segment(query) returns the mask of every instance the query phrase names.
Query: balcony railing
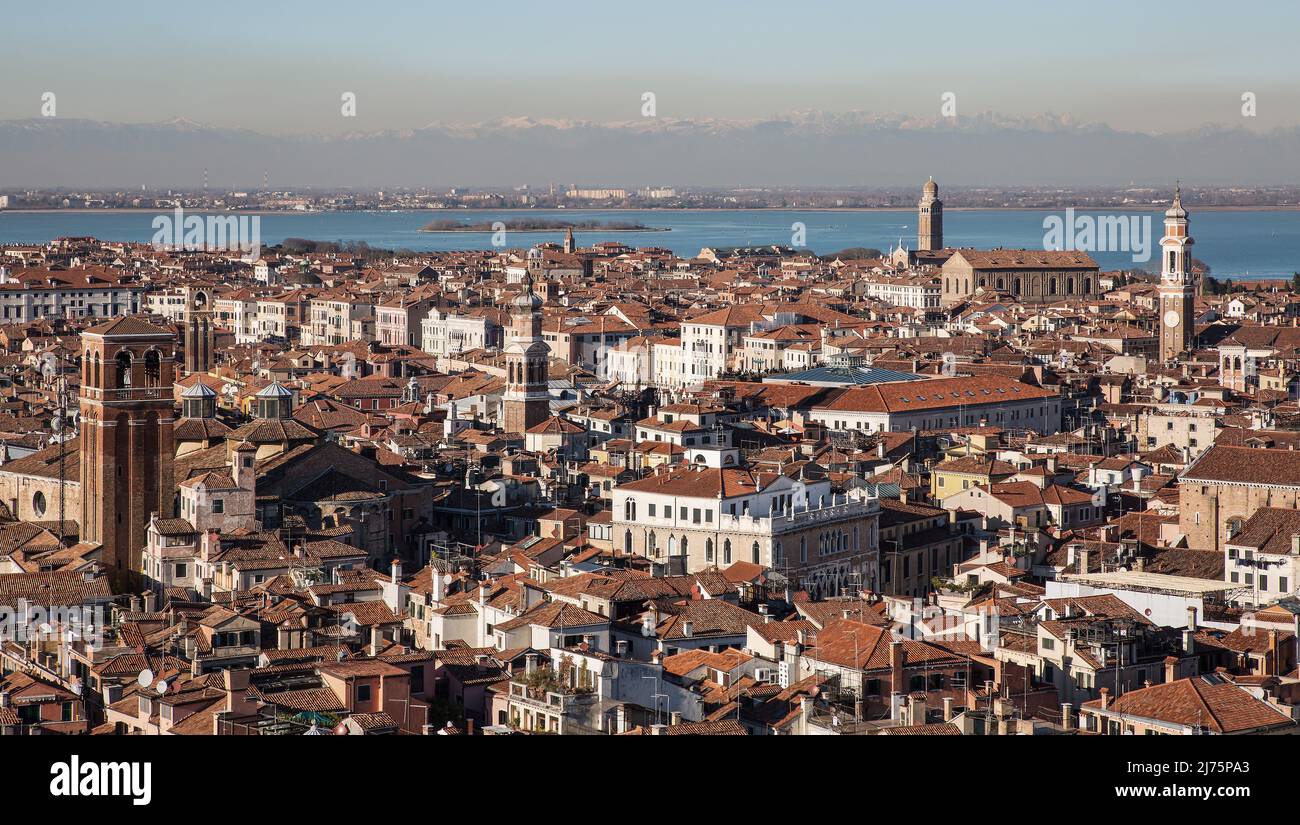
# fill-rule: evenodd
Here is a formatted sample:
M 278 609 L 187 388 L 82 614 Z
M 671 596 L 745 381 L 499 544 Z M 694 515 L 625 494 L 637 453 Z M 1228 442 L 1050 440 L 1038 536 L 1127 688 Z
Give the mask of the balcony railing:
M 823 507 L 795 508 L 769 516 L 719 514 L 719 530 L 732 532 L 777 533 L 809 527 L 817 524 L 867 516 L 879 512 L 880 504 L 878 498 L 852 499 L 840 497 L 833 503 Z
M 82 391 L 83 396 L 91 400 L 104 401 L 124 401 L 162 399 L 169 399 L 173 396 L 171 389 L 167 387 L 132 386 L 128 387 L 103 389 L 89 386 L 83 386 Z

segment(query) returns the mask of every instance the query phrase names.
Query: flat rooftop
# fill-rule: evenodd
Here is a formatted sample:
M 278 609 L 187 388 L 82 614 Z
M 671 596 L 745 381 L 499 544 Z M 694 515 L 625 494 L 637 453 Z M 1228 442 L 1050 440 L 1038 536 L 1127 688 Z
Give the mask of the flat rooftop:
M 1220 592 L 1240 587 L 1220 580 L 1134 571 L 1115 571 L 1117 572 L 1081 574 L 1066 574 L 1059 576 L 1062 581 L 1083 584 L 1093 587 L 1196 595 Z

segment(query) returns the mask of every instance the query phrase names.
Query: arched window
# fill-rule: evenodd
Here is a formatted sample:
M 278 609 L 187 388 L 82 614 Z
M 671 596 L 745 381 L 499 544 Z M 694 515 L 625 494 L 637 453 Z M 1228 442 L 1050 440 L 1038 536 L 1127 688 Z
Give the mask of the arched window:
M 1092 290 L 1092 283 L 1091 278 L 1085 277 L 1082 282 L 1083 286 L 1083 293 L 1091 295 Z
M 1239 356 L 1234 358 L 1234 370 L 1239 371 L 1242 369 L 1242 361 Z
M 149 387 L 158 387 L 161 382 L 161 358 L 158 351 L 151 349 L 145 355 L 145 385 Z
M 1056 295 L 1058 290 L 1057 289 L 1058 284 L 1057 279 L 1054 277 L 1050 279 L 1050 295 Z
M 1014 279 L 1014 291 L 1018 297 L 1022 293 L 1022 279 L 1018 277 Z
M 1075 288 L 1075 282 L 1073 277 L 1069 277 L 1067 280 L 1067 294 L 1074 294 Z
M 627 530 L 625 533 L 625 539 L 624 543 L 625 547 L 625 552 L 631 553 L 633 549 L 633 536 L 631 531 Z
M 681 546 L 680 550 L 683 557 L 688 556 L 688 537 L 683 536 L 681 540 Z
M 671 556 L 675 554 L 676 550 L 676 540 L 675 536 L 670 535 L 668 545 L 668 554 Z
M 705 550 L 705 561 L 711 563 L 714 561 L 714 547 L 712 539 L 706 539 Z
M 630 521 L 635 521 L 637 517 L 636 514 L 636 501 L 630 498 L 625 501 L 625 520 Z
M 1005 280 L 1000 277 L 997 281 L 997 286 L 998 290 L 1005 290 Z
M 725 539 L 723 545 L 723 563 L 729 565 L 732 559 L 732 547 L 730 539 Z
M 760 545 L 756 540 L 752 545 L 751 550 L 751 561 L 755 564 L 760 564 Z
M 806 537 L 801 536 L 799 547 L 800 562 L 806 562 L 808 558 L 807 553 L 807 544 Z
M 651 532 L 648 539 L 648 550 L 650 556 L 657 556 L 658 554 L 656 537 L 655 533 Z
M 127 350 L 121 350 L 116 357 L 116 380 L 115 387 L 119 388 L 131 386 L 131 372 L 132 358 L 131 353 Z

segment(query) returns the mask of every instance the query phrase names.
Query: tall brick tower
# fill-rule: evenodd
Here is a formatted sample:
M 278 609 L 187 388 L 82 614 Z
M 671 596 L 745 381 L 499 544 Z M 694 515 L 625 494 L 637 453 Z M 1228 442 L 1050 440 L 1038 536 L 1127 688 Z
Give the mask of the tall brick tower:
M 81 427 L 81 541 L 101 544 L 101 559 L 119 583 L 130 574 L 139 573 L 148 524 L 153 511 L 170 518 L 173 513 L 174 404 L 175 334 L 134 317 L 121 317 L 83 331 L 82 387 L 80 401 Z
M 922 251 L 935 251 L 943 248 L 943 203 L 938 197 L 938 187 L 932 177 L 924 184 L 922 197 L 918 205 L 918 233 L 917 250 Z
M 1158 288 L 1160 320 L 1160 357 L 1162 362 L 1172 361 L 1192 346 L 1194 317 L 1194 288 L 1191 266 L 1190 248 L 1194 243 L 1189 233 L 1188 214 L 1181 204 L 1181 191 L 1178 185 L 1171 207 L 1165 212 L 1164 235 L 1160 241 L 1162 260 L 1161 277 Z
M 214 335 L 209 294 L 203 290 L 196 290 L 192 292 L 187 292 L 187 301 L 184 319 L 184 373 L 188 375 L 196 372 L 205 373 L 211 368 Z
M 506 347 L 507 385 L 502 404 L 502 427 L 507 432 L 523 433 L 549 416 L 548 369 L 549 348 L 542 338 L 542 299 L 533 291 L 533 276 L 530 270 L 525 280 L 525 291 L 510 302 L 511 317 L 509 331 L 510 339 Z

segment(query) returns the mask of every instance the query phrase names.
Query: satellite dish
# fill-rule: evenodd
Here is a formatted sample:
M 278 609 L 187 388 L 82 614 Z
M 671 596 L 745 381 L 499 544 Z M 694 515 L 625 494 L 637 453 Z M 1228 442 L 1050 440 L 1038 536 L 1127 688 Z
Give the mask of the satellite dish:
M 150 686 L 153 682 L 153 672 L 147 668 L 141 671 L 137 679 L 138 685 L 143 688 Z
M 167 682 L 163 680 L 159 680 L 155 687 L 155 691 L 160 695 L 165 695 L 168 691 L 169 687 Z
M 1092 504 L 1096 507 L 1103 507 L 1106 505 L 1107 499 L 1106 493 L 1104 488 L 1100 488 L 1092 495 Z

